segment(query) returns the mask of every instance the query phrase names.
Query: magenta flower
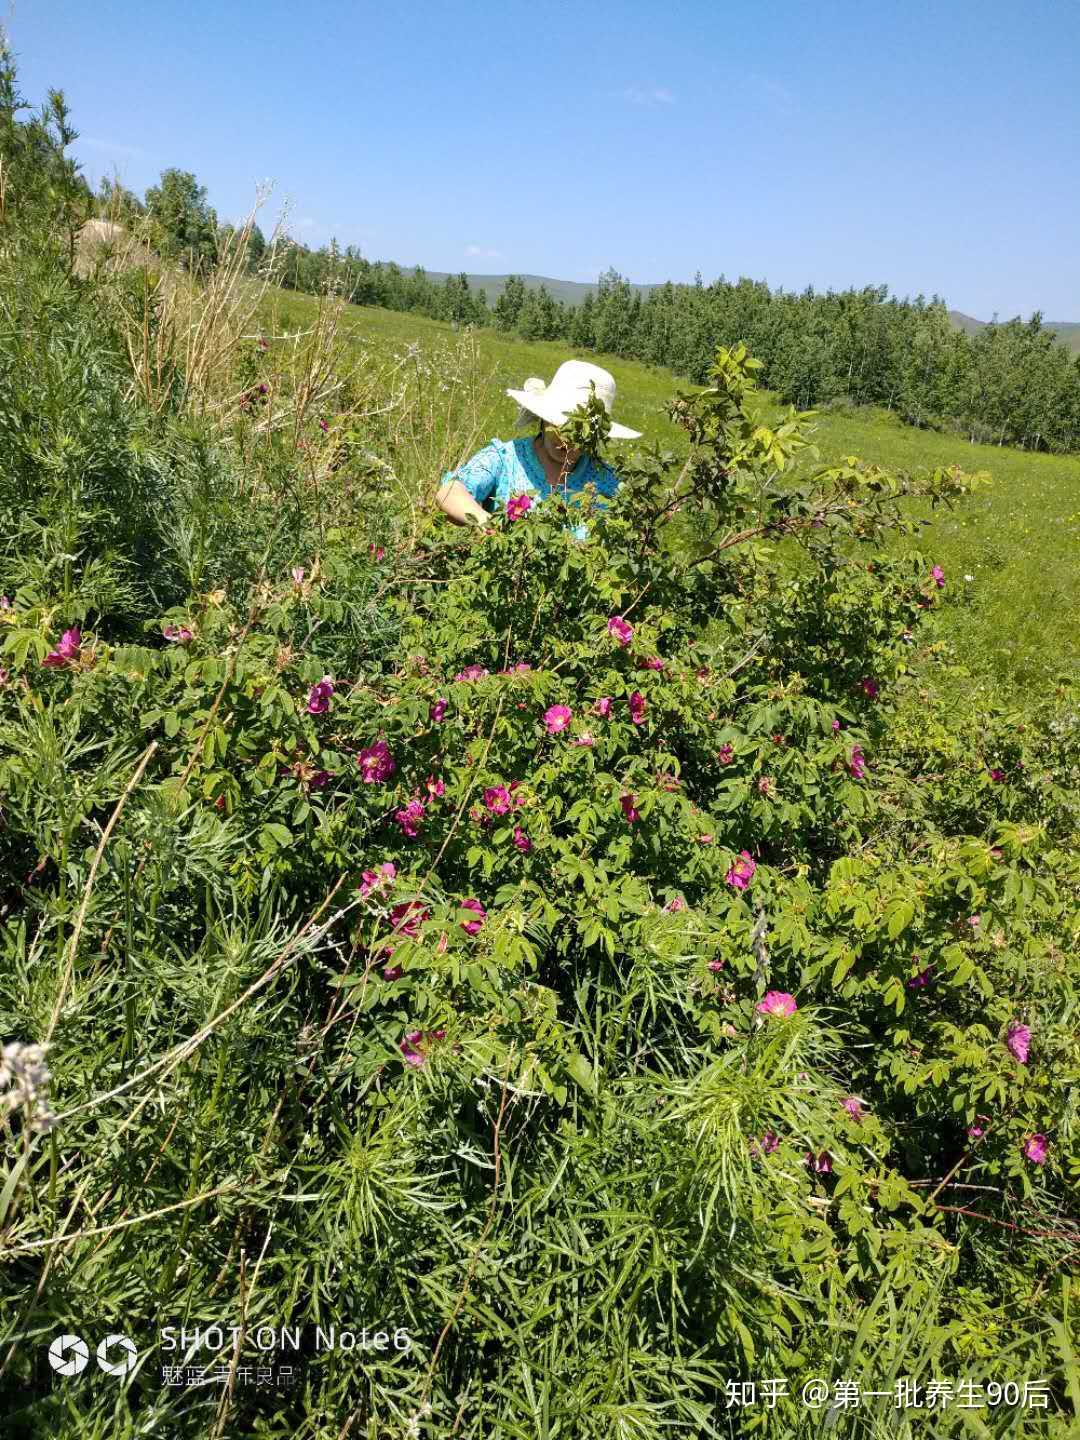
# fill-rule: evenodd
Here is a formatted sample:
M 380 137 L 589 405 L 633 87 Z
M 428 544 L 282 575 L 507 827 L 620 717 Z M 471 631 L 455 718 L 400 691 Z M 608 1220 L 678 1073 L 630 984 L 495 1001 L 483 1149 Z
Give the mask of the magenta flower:
M 944 573 L 940 566 L 936 565 L 931 569 L 931 577 L 939 589 L 945 587 L 945 580 Z
M 377 563 L 382 561 L 385 551 L 383 547 L 377 546 L 372 542 L 369 548 L 369 552 L 374 558 Z
M 680 896 L 676 895 L 663 907 L 664 911 L 670 913 L 681 912 L 687 908 L 685 900 Z
M 520 825 L 514 827 L 513 838 L 513 845 L 523 854 L 529 854 L 532 848 L 532 842 Z
M 526 494 L 512 496 L 507 505 L 507 514 L 510 521 L 515 521 L 523 517 L 528 512 L 532 505 L 532 499 Z
M 406 1034 L 400 1045 L 406 1063 L 414 1068 L 421 1068 L 425 1063 L 425 1057 L 422 1051 L 418 1047 L 423 1037 L 421 1031 L 414 1031 Z
M 384 862 L 374 870 L 365 870 L 362 874 L 362 883 L 359 889 L 360 897 L 365 898 L 373 889 L 391 883 L 396 876 L 396 865 L 392 862 Z
M 363 783 L 382 783 L 396 770 L 396 763 L 391 756 L 385 740 L 378 740 L 372 745 L 360 750 L 357 757 Z
M 318 421 L 318 426 L 323 433 L 327 433 L 329 429 L 328 422 L 324 419 L 320 418 Z
M 580 736 L 573 739 L 569 743 L 574 746 L 585 747 L 591 747 L 595 745 L 595 739 L 589 732 L 585 731 Z
M 976 930 L 981 927 L 981 920 L 980 916 L 976 914 L 969 917 L 967 923 L 972 929 Z
M 44 667 L 60 667 L 74 662 L 80 657 L 81 649 L 81 633 L 79 628 L 72 628 L 64 632 L 56 648 L 47 654 L 41 662 Z
M 454 677 L 456 682 L 474 681 L 488 676 L 490 672 L 484 667 L 475 663 L 468 666 Z
M 757 867 L 749 852 L 744 850 L 739 853 L 741 858 L 736 861 L 729 870 L 725 878 L 727 884 L 738 890 L 745 890 L 752 879 Z
M 1005 771 L 999 768 L 990 768 L 989 775 L 992 781 L 996 783 L 1003 783 L 1006 779 Z
M 439 723 L 444 719 L 448 706 L 448 700 L 440 697 L 435 700 L 429 708 L 429 718 L 432 723 Z
M 725 743 L 720 748 L 717 754 L 717 758 L 720 763 L 724 765 L 730 764 L 734 757 L 734 752 L 733 745 L 729 743 Z
M 793 996 L 787 993 L 769 990 L 755 1008 L 759 1013 L 787 1018 L 794 1014 L 798 1008 Z
M 388 965 L 382 970 L 383 978 L 388 981 L 394 981 L 400 978 L 403 972 L 401 968 L 396 966 Z
M 1028 1060 L 1031 1034 L 1030 1027 L 1021 1023 L 1014 1023 L 1009 1026 L 1005 1041 L 1006 1047 L 1019 1063 L 1026 1064 Z
M 425 812 L 425 803 L 418 798 L 414 798 L 403 808 L 395 812 L 394 818 L 407 838 L 416 838 L 423 820 Z
M 931 976 L 931 972 L 934 967 L 932 963 L 912 977 L 906 982 L 909 989 L 919 989 L 924 988 L 929 984 Z M 918 959 L 920 957 L 916 956 L 912 958 Z
M 725 961 L 722 959 L 714 959 L 714 960 L 707 962 L 707 969 L 713 972 L 717 972 L 725 967 Z
M 644 697 L 639 691 L 635 691 L 629 698 L 629 705 L 632 724 L 638 725 L 644 722 L 646 709 L 646 702 Z
M 873 699 L 877 698 L 879 691 L 879 686 L 873 679 L 865 678 L 860 681 L 861 688 L 869 699 Z
M 766 1130 L 759 1141 L 751 1137 L 749 1141 L 750 1154 L 756 1158 L 760 1154 L 769 1154 L 779 1148 L 780 1141 L 778 1136 L 770 1130 Z
M 602 697 L 595 702 L 593 709 L 598 716 L 605 718 L 609 716 L 611 708 L 612 702 L 610 697 Z
M 430 917 L 431 912 L 417 900 L 410 900 L 393 906 L 390 911 L 390 922 L 396 934 L 413 939 L 418 938 L 420 925 Z
M 7 610 L 12 608 L 12 603 L 9 597 L 5 595 L 0 595 L 0 609 Z
M 855 1096 L 847 1096 L 842 1102 L 842 1106 L 856 1123 L 861 1123 L 863 1115 L 863 1106 L 861 1101 Z
M 332 773 L 325 770 L 316 770 L 308 779 L 307 784 L 309 789 L 319 789 L 324 788 L 332 777 Z
M 1038 1165 L 1044 1164 L 1048 1157 L 1048 1139 L 1044 1134 L 1038 1133 L 1028 1138 L 1024 1145 L 1022 1153 L 1026 1159 Z
M 179 644 L 188 644 L 193 637 L 191 629 L 185 626 L 167 625 L 162 630 L 163 637 L 171 642 Z
M 445 792 L 445 786 L 444 781 L 440 778 L 429 776 L 424 784 L 430 798 L 441 798 Z
M 666 663 L 661 657 L 650 657 L 643 662 L 643 667 L 653 671 L 663 671 L 666 667 Z
M 856 745 L 853 749 L 848 769 L 853 777 L 858 780 L 863 778 L 866 770 L 865 757 L 860 747 Z
M 625 817 L 628 823 L 632 824 L 640 818 L 640 813 L 635 807 L 635 797 L 630 794 L 623 794 L 620 799 L 620 803 Z
M 496 786 L 485 789 L 483 798 L 485 806 L 493 815 L 504 815 L 510 810 L 512 804 L 511 795 L 504 786 Z
M 322 680 L 313 686 L 310 691 L 306 708 L 309 713 L 320 714 L 328 710 L 331 697 L 335 689 L 334 681 L 328 676 L 324 676 Z
M 823 1152 L 815 1158 L 812 1153 L 807 1152 L 803 1161 L 816 1173 L 827 1174 L 832 1172 L 832 1165 L 828 1152 Z
M 568 727 L 572 719 L 572 711 L 565 705 L 553 705 L 544 713 L 543 720 L 549 734 L 555 734 L 560 733 Z
M 623 646 L 629 645 L 633 635 L 633 629 L 627 622 L 620 617 L 610 617 L 608 623 L 607 628 L 610 636 L 619 644 Z
M 976 1122 L 967 1128 L 967 1136 L 970 1141 L 976 1141 L 982 1138 L 986 1132 L 986 1128 L 989 1124 L 989 1117 L 979 1114 L 976 1118 Z
M 461 901 L 461 908 L 467 909 L 475 913 L 480 918 L 460 923 L 465 932 L 471 936 L 475 936 L 481 928 L 486 918 L 487 911 L 475 897 Z

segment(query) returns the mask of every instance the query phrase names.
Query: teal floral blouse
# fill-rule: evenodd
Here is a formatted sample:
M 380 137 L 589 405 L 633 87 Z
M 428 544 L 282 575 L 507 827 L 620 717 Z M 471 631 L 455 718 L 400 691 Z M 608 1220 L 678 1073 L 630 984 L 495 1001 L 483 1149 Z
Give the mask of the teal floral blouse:
M 480 505 L 494 496 L 496 509 L 503 509 L 514 495 L 527 493 L 542 500 L 552 493 L 542 465 L 535 453 L 532 435 L 509 441 L 493 440 L 459 468 L 444 475 L 441 484 L 445 485 L 454 480 L 460 481 Z M 617 493 L 619 478 L 609 465 L 583 454 L 566 478 L 567 495 L 576 494 L 591 482 L 596 488 L 599 505 Z M 587 539 L 587 526 L 583 524 L 572 529 L 576 539 Z

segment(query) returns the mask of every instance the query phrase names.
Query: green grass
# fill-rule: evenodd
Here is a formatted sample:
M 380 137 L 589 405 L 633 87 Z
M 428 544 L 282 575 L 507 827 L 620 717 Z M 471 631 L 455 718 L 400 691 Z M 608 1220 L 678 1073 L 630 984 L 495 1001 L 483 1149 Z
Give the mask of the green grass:
M 821 414 L 815 422 L 815 441 L 825 461 L 849 454 L 898 470 L 957 464 L 969 471 L 988 470 L 994 483 L 951 512 L 923 515 L 931 521 L 919 543 L 947 573 L 947 594 L 960 602 L 946 610 L 945 632 L 976 686 L 1022 694 L 1047 688 L 1059 673 L 1080 671 L 1080 457 L 1037 454 L 985 445 L 904 425 L 891 412 L 871 408 Z M 569 351 L 562 342 L 528 342 L 486 330 L 478 332 L 480 355 L 490 374 L 489 395 L 479 423 L 484 440 L 510 435 L 516 410 L 503 391 L 534 374 L 548 379 Z M 674 390 L 689 384 L 664 369 L 601 354 L 595 359 L 614 375 L 618 387 L 617 414 L 624 423 L 642 431 L 645 440 L 681 447 L 685 437 L 663 412 Z M 456 338 L 450 326 L 418 316 L 367 307 L 349 307 L 344 332 L 377 356 L 390 358 L 417 342 L 427 352 Z M 316 303 L 311 297 L 289 292 L 277 296 L 279 326 L 309 325 Z

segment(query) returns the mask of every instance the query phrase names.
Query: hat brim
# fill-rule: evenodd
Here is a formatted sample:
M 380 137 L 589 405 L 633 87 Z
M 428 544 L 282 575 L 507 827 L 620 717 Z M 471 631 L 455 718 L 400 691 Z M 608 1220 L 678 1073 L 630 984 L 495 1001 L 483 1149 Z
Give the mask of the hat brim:
M 551 424 L 558 426 L 564 423 L 568 417 L 568 413 L 545 395 L 517 389 L 507 389 L 505 393 L 519 403 L 522 407 Z M 629 439 L 640 438 L 642 433 L 612 420 L 608 437 L 615 439 Z

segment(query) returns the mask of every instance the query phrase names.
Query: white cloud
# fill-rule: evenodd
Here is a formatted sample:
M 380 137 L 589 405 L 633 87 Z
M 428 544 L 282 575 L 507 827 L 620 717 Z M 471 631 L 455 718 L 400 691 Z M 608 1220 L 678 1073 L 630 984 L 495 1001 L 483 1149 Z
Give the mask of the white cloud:
M 674 94 L 666 87 L 651 86 L 653 87 L 628 87 L 621 92 L 623 99 L 632 104 L 641 106 L 654 107 L 665 105 L 672 105 L 676 103 Z
M 465 247 L 464 254 L 466 258 L 487 259 L 500 259 L 504 258 L 501 252 L 494 248 L 485 247 L 474 244 L 470 244 Z

